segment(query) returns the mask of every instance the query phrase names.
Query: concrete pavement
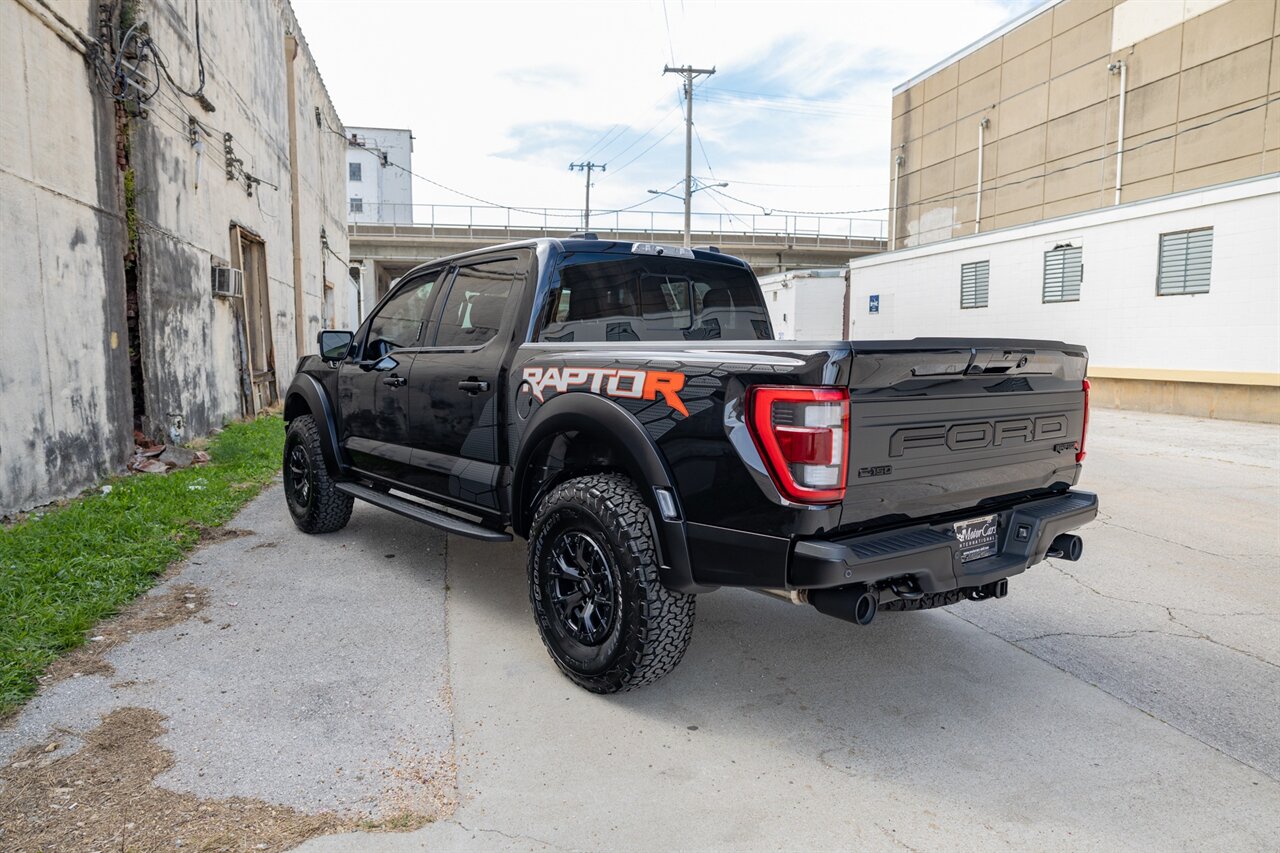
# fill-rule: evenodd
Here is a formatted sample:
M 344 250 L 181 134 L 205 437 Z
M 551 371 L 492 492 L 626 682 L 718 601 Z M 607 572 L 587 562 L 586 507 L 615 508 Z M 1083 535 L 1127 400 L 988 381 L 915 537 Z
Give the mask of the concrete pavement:
M 84 731 L 113 706 L 153 707 L 169 717 L 162 741 L 176 763 L 157 783 L 208 798 L 254 797 L 312 813 L 327 809 L 357 816 L 416 809 L 439 818 L 416 832 L 333 835 L 303 844 L 305 851 L 693 849 L 1270 849 L 1280 831 L 1280 484 L 1280 428 L 1095 410 L 1085 486 L 1101 492 L 1105 516 L 1087 530 L 1084 561 L 1046 563 L 1013 580 L 1009 598 L 914 614 L 887 613 L 863 629 L 752 593 L 727 590 L 702 597 L 690 654 L 670 677 L 639 691 L 610 698 L 587 694 L 560 676 L 540 644 L 528 607 L 522 542 L 498 547 L 440 535 L 363 505 L 343 533 L 304 537 L 288 522 L 278 490 L 267 492 L 232 524 L 256 532 L 203 549 L 175 580 L 211 590 L 204 618 L 138 637 L 106 655 L 117 673 L 66 680 L 44 691 L 0 737 L 0 757 L 66 729 Z
M 1085 561 L 1044 565 L 1013 582 L 1009 599 L 917 614 L 886 614 L 864 630 L 743 591 L 703 596 L 690 654 L 671 676 L 644 690 L 613 698 L 583 694 L 556 674 L 531 627 L 520 544 L 500 548 L 449 540 L 449 617 L 461 804 L 453 818 L 405 836 L 339 836 L 311 841 L 306 851 L 524 849 L 1129 849 L 1268 850 L 1280 831 L 1280 728 L 1278 535 L 1280 468 L 1275 427 L 1095 411 L 1086 486 L 1102 492 L 1107 515 L 1087 532 Z
M 8 727 L 0 729 L 0 761 L 24 745 L 59 740 L 58 757 L 81 746 L 81 737 L 113 708 L 152 708 L 167 717 L 159 745 L 173 752 L 174 766 L 156 780 L 161 786 L 205 798 L 248 797 L 312 813 L 333 811 L 363 819 L 409 811 L 436 814 L 441 797 L 452 798 L 452 726 L 445 661 L 443 535 L 369 506 L 358 506 L 348 529 L 323 537 L 304 537 L 291 523 L 279 485 L 254 500 L 229 526 L 246 535 L 226 539 L 196 551 L 178 575 L 149 594 L 156 599 L 178 583 L 208 590 L 208 605 L 193 617 L 163 630 L 141 634 L 103 656 L 113 671 L 63 680 L 42 691 Z M 440 779 L 444 786 L 420 784 L 421 775 Z

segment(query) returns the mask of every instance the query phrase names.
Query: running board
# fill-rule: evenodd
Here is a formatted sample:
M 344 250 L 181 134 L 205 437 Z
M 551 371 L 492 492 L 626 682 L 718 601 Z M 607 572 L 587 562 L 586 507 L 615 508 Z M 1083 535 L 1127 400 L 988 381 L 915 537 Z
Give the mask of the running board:
M 384 492 L 349 482 L 334 483 L 336 490 L 414 520 L 460 536 L 491 542 L 512 541 L 512 536 L 508 533 L 495 530 Z

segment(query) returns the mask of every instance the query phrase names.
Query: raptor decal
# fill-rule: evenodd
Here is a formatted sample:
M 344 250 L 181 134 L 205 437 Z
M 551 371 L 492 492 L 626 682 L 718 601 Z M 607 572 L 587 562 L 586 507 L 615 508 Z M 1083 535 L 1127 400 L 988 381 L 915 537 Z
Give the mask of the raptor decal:
M 685 386 L 686 376 L 681 372 L 585 367 L 525 367 L 522 374 L 523 381 L 529 385 L 531 394 L 542 403 L 548 388 L 559 395 L 574 387 L 586 387 L 593 393 L 628 399 L 657 400 L 659 393 L 672 409 L 687 417 L 689 413 L 678 392 Z

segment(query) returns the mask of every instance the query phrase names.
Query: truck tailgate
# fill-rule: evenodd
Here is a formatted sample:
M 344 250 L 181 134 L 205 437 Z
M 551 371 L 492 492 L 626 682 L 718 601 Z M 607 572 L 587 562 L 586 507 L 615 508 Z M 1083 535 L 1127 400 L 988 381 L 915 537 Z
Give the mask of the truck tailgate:
M 1078 475 L 1077 457 L 1085 421 L 1084 378 L 1088 358 L 1083 349 L 1054 342 L 993 340 L 956 342 L 920 340 L 855 344 L 850 366 L 850 427 L 848 483 L 839 526 L 845 529 L 863 529 L 998 504 L 1013 497 L 1074 484 Z

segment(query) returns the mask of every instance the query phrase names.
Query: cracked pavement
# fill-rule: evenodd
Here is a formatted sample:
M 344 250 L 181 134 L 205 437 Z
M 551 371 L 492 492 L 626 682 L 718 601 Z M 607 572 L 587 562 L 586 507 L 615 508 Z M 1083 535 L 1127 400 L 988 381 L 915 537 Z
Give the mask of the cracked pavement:
M 1094 412 L 1084 486 L 1102 494 L 1104 516 L 1085 530 L 1084 560 L 1047 562 L 1012 580 L 1008 598 L 919 613 L 885 613 L 865 629 L 750 592 L 727 590 L 700 598 L 692 647 L 674 674 L 642 690 L 611 697 L 585 693 L 560 676 L 541 646 L 530 612 L 524 574 L 525 544 L 491 545 L 450 537 L 363 505 L 339 535 L 306 538 L 290 525 L 278 489 L 269 490 L 232 523 L 254 534 L 208 546 L 169 584 L 193 583 L 211 590 L 205 618 L 136 637 L 106 653 L 115 675 L 87 675 L 49 686 L 0 736 L 0 758 L 53 732 L 86 730 L 109 708 L 134 704 L 164 712 L 174 764 L 158 784 L 208 797 L 249 796 L 298 808 L 364 814 L 457 799 L 426 827 L 405 833 L 354 833 L 311 839 L 304 851 L 596 850 L 987 849 L 1223 850 L 1270 849 L 1280 829 L 1280 427 L 1099 410 Z M 449 754 L 457 761 L 456 780 L 443 767 L 410 759 Z

